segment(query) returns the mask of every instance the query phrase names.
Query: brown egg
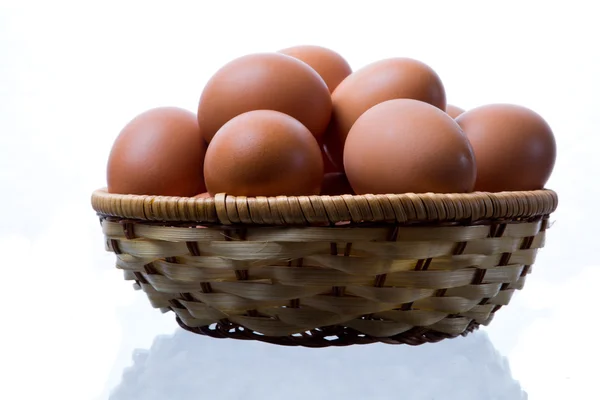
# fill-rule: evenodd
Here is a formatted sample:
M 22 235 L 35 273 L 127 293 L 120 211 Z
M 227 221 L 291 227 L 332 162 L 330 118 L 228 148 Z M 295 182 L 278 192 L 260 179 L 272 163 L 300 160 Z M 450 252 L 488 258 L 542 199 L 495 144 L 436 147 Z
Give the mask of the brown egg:
M 362 114 L 373 106 L 382 102 L 393 99 L 406 98 L 418 100 L 434 105 L 442 110 L 446 110 L 446 98 L 444 86 L 440 78 L 432 68 L 422 62 L 408 58 L 391 58 L 372 63 L 348 76 L 336 89 L 332 95 L 333 109 L 329 131 L 325 136 L 325 146 L 332 159 L 333 163 L 339 166 L 343 163 L 343 150 L 347 134 L 354 123 Z
M 207 192 L 203 192 L 205 193 L 203 193 L 198 194 L 192 197 L 196 198 L 208 198 L 212 196 Z
M 286 48 L 278 52 L 298 59 L 304 62 L 313 68 L 323 79 L 327 85 L 330 92 L 333 92 L 340 82 L 353 72 L 348 63 L 341 55 L 334 51 L 324 47 L 312 45 L 305 45 Z
M 322 157 L 324 165 L 324 172 L 327 173 L 339 172 L 343 172 L 342 169 L 333 164 L 330 158 L 327 154 L 324 148 L 321 148 L 322 152 Z
M 345 174 L 340 172 L 335 172 L 331 173 L 326 173 L 323 180 L 321 192 L 321 195 L 331 195 L 329 196 L 349 194 L 353 196 L 354 191 L 350 185 L 347 178 Z
M 149 110 L 137 116 L 124 127 L 115 141 L 108 160 L 107 173 L 108 192 L 112 193 L 146 195 L 184 196 L 189 197 L 206 190 L 203 174 L 203 164 L 207 145 L 201 137 L 196 115 L 190 111 L 173 107 L 161 107 Z
M 465 112 L 465 110 L 459 107 L 449 104 L 447 104 L 446 109 L 446 113 L 453 118 L 457 118 L 459 115 Z
M 321 153 L 324 167 L 324 171 L 325 173 L 336 172 L 343 172 L 343 171 L 332 163 L 322 143 L 321 139 L 318 143 L 321 150 Z
M 319 195 L 323 178 L 323 162 L 320 148 L 316 140 L 304 125 L 295 119 L 280 112 L 268 110 L 258 110 L 242 114 L 227 122 L 216 134 L 208 147 L 204 167 L 206 185 L 211 195 L 222 193 L 239 196 Z
M 244 56 L 231 61 L 216 72 L 207 83 L 201 95 L 198 108 L 198 118 L 203 136 L 208 143 L 220 128 L 232 118 L 245 112 L 262 109 L 279 111 L 289 115 L 303 123 L 316 138 L 320 137 L 327 127 L 331 114 L 331 97 L 326 84 L 316 71 L 305 63 L 292 57 L 276 53 L 258 53 Z
M 553 133 L 549 125 L 540 115 L 529 109 L 521 106 L 508 104 L 489 104 L 472 109 L 460 115 L 456 120 L 470 141 L 476 158 L 478 171 L 475 190 L 492 192 L 507 191 L 534 190 L 542 189 L 552 173 L 556 156 L 556 145 Z
M 388 194 L 437 192 L 438 193 L 462 193 L 472 191 L 476 176 L 474 156 L 470 144 L 456 122 L 443 111 L 427 103 L 410 99 L 395 99 L 378 104 L 360 116 L 348 134 L 344 154 L 344 163 L 346 174 L 351 185 L 357 194 Z

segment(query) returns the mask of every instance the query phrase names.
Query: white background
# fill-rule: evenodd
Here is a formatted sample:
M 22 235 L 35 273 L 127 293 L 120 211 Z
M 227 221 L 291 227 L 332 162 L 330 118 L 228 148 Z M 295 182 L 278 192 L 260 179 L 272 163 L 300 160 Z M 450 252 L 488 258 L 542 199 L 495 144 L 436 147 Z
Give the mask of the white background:
M 114 398 L 297 398 L 351 398 L 474 399 L 517 398 L 510 384 L 525 391 L 531 399 L 600 399 L 596 375 L 600 346 L 598 340 L 597 286 L 600 281 L 596 227 L 599 163 L 598 156 L 600 73 L 597 15 L 591 1 L 414 1 L 176 1 L 34 1 L 0 0 L 0 298 L 2 306 L 0 336 L 0 398 L 107 399 L 110 390 L 118 386 Z M 432 65 L 444 82 L 449 103 L 468 109 L 485 103 L 508 102 L 530 107 L 548 120 L 558 140 L 558 160 L 549 187 L 559 192 L 560 204 L 546 244 L 525 287 L 482 333 L 426 348 L 375 346 L 317 351 L 203 339 L 192 334 L 161 337 L 151 349 L 147 369 L 131 370 L 143 377 L 121 381 L 122 370 L 131 364 L 134 348 L 150 348 L 156 336 L 176 332 L 173 314 L 161 315 L 113 269 L 114 256 L 104 252 L 100 227 L 89 202 L 91 191 L 105 185 L 105 162 L 113 140 L 124 125 L 137 114 L 156 105 L 175 105 L 194 111 L 204 83 L 220 66 L 235 57 L 258 51 L 272 51 L 299 44 L 318 44 L 339 51 L 355 69 L 382 58 L 407 55 Z M 175 354 L 158 345 L 170 340 L 189 347 Z M 187 393 L 181 381 L 194 382 Z

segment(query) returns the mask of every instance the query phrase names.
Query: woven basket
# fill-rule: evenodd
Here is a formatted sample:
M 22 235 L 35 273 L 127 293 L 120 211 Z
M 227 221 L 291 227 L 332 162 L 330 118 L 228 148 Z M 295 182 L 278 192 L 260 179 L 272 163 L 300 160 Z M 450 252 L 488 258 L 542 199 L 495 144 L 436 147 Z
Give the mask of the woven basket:
M 135 286 L 146 293 L 153 307 L 174 312 L 180 326 L 192 332 L 217 338 L 256 340 L 282 345 L 325 347 L 378 342 L 417 345 L 465 335 L 481 325 L 487 325 L 502 306 L 508 305 L 514 290 L 522 288 L 534 262 L 537 250 L 543 246 L 549 215 L 557 208 L 557 194 L 550 190 L 523 192 L 453 194 L 424 194 L 250 198 L 220 194 L 212 198 L 184 198 L 109 194 L 103 189 L 92 193 L 92 206 L 99 215 L 108 250 L 116 254 L 116 265 Z

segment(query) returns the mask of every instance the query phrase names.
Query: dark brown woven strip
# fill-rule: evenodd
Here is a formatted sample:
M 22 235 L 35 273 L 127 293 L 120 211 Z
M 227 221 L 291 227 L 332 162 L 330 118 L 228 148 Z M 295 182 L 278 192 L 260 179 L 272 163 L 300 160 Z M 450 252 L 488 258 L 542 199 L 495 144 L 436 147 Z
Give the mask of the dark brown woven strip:
M 340 326 L 331 326 L 314 329 L 299 336 L 292 336 L 274 337 L 261 335 L 225 320 L 212 326 L 192 327 L 186 326 L 180 318 L 176 317 L 177 322 L 181 328 L 193 333 L 214 338 L 222 339 L 253 340 L 283 346 L 296 346 L 314 348 L 337 347 L 381 343 L 397 345 L 402 344 L 413 346 L 439 342 L 443 340 L 467 335 L 479 328 L 480 324 L 474 321 L 470 323 L 463 333 L 454 335 L 443 333 L 429 329 L 416 327 L 410 330 L 394 336 L 382 338 L 363 334 L 351 328 Z

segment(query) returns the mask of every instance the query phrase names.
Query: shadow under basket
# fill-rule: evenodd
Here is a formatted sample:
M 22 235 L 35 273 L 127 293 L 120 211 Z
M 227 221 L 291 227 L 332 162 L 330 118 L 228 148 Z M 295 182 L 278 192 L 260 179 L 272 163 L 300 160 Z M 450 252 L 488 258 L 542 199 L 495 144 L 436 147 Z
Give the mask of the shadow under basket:
M 550 190 L 493 193 L 314 196 L 254 198 L 219 195 L 211 198 L 117 195 L 102 189 L 92 193 L 92 207 L 99 214 L 107 250 L 116 253 L 116 266 L 124 271 L 125 279 L 135 281 L 134 287 L 145 292 L 154 308 L 174 312 L 180 326 L 189 331 L 211 337 L 261 341 L 281 345 L 315 347 L 341 346 L 376 342 L 417 345 L 465 335 L 482 325 L 487 325 L 502 306 L 508 305 L 514 291 L 522 288 L 539 249 L 543 247 L 550 214 L 557 208 L 557 194 Z

